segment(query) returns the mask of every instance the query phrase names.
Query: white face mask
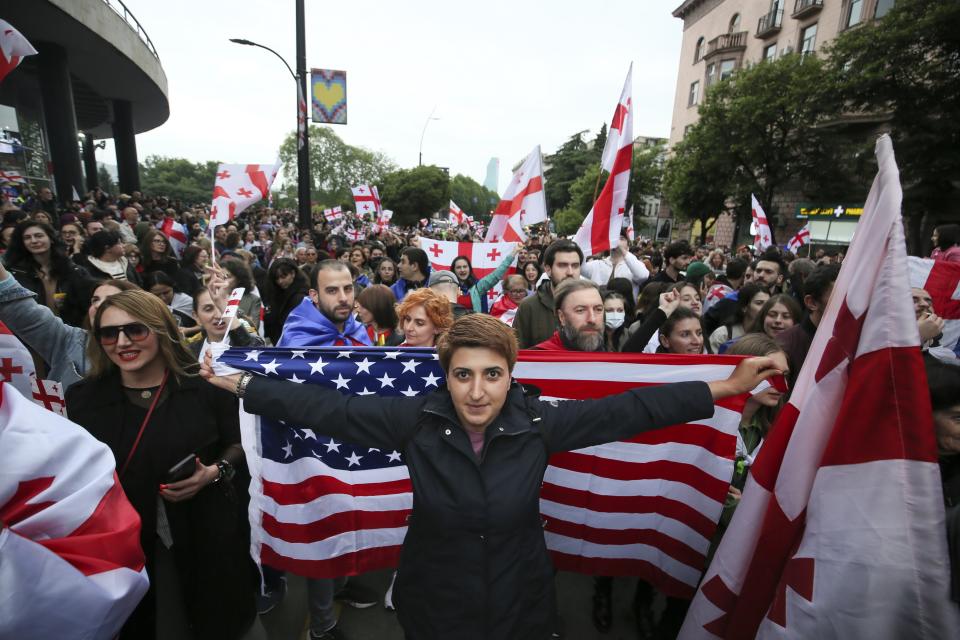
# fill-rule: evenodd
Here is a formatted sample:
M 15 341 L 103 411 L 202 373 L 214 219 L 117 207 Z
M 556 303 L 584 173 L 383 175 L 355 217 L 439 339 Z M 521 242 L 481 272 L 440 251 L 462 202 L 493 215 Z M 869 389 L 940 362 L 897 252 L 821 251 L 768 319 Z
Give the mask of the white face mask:
M 618 329 L 623 325 L 625 318 L 625 312 L 605 312 L 605 323 L 608 328 L 613 329 Z

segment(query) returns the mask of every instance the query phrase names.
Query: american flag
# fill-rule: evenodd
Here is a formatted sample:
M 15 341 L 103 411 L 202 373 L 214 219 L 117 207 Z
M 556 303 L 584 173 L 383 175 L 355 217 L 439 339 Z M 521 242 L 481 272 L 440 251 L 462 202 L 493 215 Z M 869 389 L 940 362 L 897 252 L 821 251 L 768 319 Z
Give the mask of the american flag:
M 688 598 L 694 593 L 733 472 L 737 430 L 744 397 L 718 402 L 714 416 L 702 422 L 659 429 L 627 442 L 617 442 L 553 456 L 545 475 L 541 500 L 547 544 L 558 568 L 596 575 L 627 575 L 645 578 L 668 594 Z M 243 414 L 240 422 L 252 476 L 251 493 L 252 553 L 255 561 L 310 577 L 351 575 L 396 566 L 412 503 L 411 486 L 401 452 L 358 447 L 308 430 Z M 229 349 L 218 360 L 233 368 L 302 383 L 313 383 L 354 395 L 415 396 L 443 386 L 443 372 L 432 349 L 334 348 Z M 545 400 L 597 398 L 636 387 L 686 380 L 717 380 L 726 378 L 740 358 L 728 356 L 689 356 L 522 351 L 513 377 L 537 387 Z

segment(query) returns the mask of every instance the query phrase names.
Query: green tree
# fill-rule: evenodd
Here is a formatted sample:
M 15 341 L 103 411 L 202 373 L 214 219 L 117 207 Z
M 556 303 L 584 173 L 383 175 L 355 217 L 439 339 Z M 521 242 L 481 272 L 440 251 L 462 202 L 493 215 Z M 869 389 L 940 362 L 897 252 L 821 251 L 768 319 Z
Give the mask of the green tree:
M 490 217 L 489 213 L 494 209 L 499 201 L 499 195 L 495 192 L 488 189 L 471 178 L 458 173 L 450 181 L 450 198 L 468 214 L 479 220 L 487 221 Z
M 361 184 L 376 185 L 383 196 L 381 184 L 388 173 L 396 169 L 395 163 L 384 154 L 345 143 L 331 128 L 312 125 L 309 130 L 310 172 L 311 176 L 311 197 L 313 202 L 330 206 L 339 204 L 352 206 L 351 187 Z M 279 148 L 283 174 L 287 185 L 293 185 L 293 193 L 296 194 L 297 172 L 297 143 L 296 132 L 291 132 Z
M 545 168 L 544 175 L 546 183 L 544 187 L 548 212 L 555 212 L 568 207 L 571 199 L 571 187 L 585 172 L 589 167 L 599 165 L 602 150 L 602 146 L 588 145 L 583 138 L 588 131 L 584 130 L 573 135 L 553 154 L 544 157 Z
M 161 195 L 180 200 L 187 204 L 210 202 L 212 194 L 218 162 L 214 161 L 195 163 L 183 158 L 173 158 L 151 155 L 140 166 L 140 179 L 142 191 L 150 195 Z
M 664 166 L 665 146 L 661 144 L 649 146 L 639 146 L 635 144 L 633 152 L 627 209 L 633 206 L 637 209 L 643 209 L 643 196 L 654 196 L 661 193 Z
M 824 63 L 817 57 L 794 54 L 763 62 L 736 72 L 731 78 L 717 83 L 709 89 L 699 111 L 700 119 L 687 134 L 686 157 L 673 164 L 671 169 L 694 172 L 683 181 L 673 174 L 670 178 L 670 197 L 686 215 L 699 219 L 715 216 L 720 210 L 704 211 L 702 207 L 714 205 L 721 182 L 728 198 L 726 202 L 743 217 L 749 212 L 750 193 L 755 194 L 765 209 L 774 232 L 779 213 L 775 204 L 777 196 L 789 188 L 825 197 L 834 192 L 846 194 L 849 159 L 854 155 L 844 148 L 835 132 L 819 126 L 829 114 L 824 105 L 833 102 L 832 87 L 825 80 Z M 727 179 L 721 179 L 718 173 L 724 171 Z
M 880 114 L 887 117 L 904 188 L 903 208 L 911 229 L 911 249 L 917 251 L 929 235 L 919 233 L 924 214 L 957 214 L 960 160 L 960 3 L 937 0 L 899 0 L 883 18 L 843 32 L 828 48 L 830 74 L 837 95 L 843 98 L 838 112 L 861 119 L 864 113 Z
M 116 185 L 110 173 L 104 164 L 99 164 L 97 172 L 97 181 L 99 186 L 105 193 L 116 194 Z
M 727 208 L 727 195 L 733 187 L 726 157 L 711 153 L 713 146 L 699 139 L 710 132 L 694 127 L 681 142 L 674 146 L 673 151 L 664 168 L 663 194 L 676 218 L 684 220 L 698 220 L 701 224 L 701 243 L 705 242 L 708 230 L 715 224 L 717 216 Z
M 569 200 L 567 205 L 553 214 L 558 233 L 565 234 L 575 233 L 589 212 L 594 202 L 594 195 L 600 170 L 599 162 L 585 169 L 584 173 L 571 184 L 569 190 Z
M 394 211 L 393 221 L 397 224 L 406 225 L 415 224 L 420 218 L 429 217 L 436 212 L 447 207 L 450 196 L 450 180 L 446 171 L 433 165 L 426 165 L 408 169 L 400 169 L 386 174 L 379 189 L 384 208 Z

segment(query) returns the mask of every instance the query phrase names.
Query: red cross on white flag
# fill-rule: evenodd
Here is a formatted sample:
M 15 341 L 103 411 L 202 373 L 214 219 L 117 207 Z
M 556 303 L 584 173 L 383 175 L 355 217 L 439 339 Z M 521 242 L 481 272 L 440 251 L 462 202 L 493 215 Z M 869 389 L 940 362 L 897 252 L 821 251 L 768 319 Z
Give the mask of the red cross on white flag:
M 765 213 L 759 202 L 753 194 L 751 194 L 752 225 L 754 232 L 754 246 L 758 251 L 762 251 L 773 245 L 772 233 Z
M 32 398 L 37 404 L 49 410 L 62 416 L 66 416 L 66 412 L 64 396 L 62 385 L 58 382 L 50 380 L 42 380 L 34 376 L 31 378 L 32 392 Z
M 29 351 L 24 345 L 10 330 L 6 325 L 0 322 L 0 381 L 11 384 L 27 398 L 32 394 L 31 379 L 36 377 L 33 359 Z
M 450 200 L 449 207 L 449 218 L 450 222 L 458 225 L 463 223 L 468 217 L 456 203 L 452 200 Z
M 351 189 L 358 213 L 373 213 L 380 214 L 382 211 L 382 207 L 378 192 L 377 187 L 363 184 Z
M 810 243 L 810 237 L 809 222 L 795 234 L 788 243 L 787 247 L 789 251 L 794 254 L 797 254 L 801 248 Z
M 268 198 L 270 188 L 274 181 L 280 166 L 279 160 L 274 165 L 256 164 L 247 165 L 237 164 L 220 164 L 216 175 L 211 208 L 211 228 L 225 224 L 255 203 Z
M 594 255 L 608 250 L 617 245 L 623 226 L 623 221 L 633 155 L 632 114 L 632 62 L 631 64 L 612 121 L 610 131 L 602 160 L 601 168 L 610 172 L 609 176 L 596 201 L 574 237 L 574 241 L 580 246 L 585 255 Z
M 14 171 L 4 171 L 0 170 L 0 182 L 22 183 L 26 184 L 27 181 L 25 177 L 18 172 Z
M 901 215 L 902 193 L 891 141 L 885 134 L 877 142 L 878 172 L 853 239 L 788 403 L 782 407 L 751 469 L 739 506 L 691 605 L 679 637 L 683 640 L 725 638 L 952 638 L 960 627 L 960 611 L 952 598 L 943 495 L 930 399 L 907 275 L 907 261 Z
M 38 53 L 24 36 L 5 20 L 0 19 L 0 82 L 18 66 L 24 57 Z
M 522 227 L 546 221 L 547 217 L 546 201 L 543 189 L 543 176 L 541 152 L 538 144 L 530 153 L 519 168 L 504 192 L 495 210 L 485 238 L 486 242 L 506 241 L 510 242 L 525 241 L 526 237 Z

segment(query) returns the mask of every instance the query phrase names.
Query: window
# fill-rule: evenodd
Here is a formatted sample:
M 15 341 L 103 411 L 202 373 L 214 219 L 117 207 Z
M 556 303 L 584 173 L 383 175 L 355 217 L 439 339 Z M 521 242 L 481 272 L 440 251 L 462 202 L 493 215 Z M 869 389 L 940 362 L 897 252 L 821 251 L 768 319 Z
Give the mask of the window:
M 715 82 L 716 78 L 716 63 L 711 63 L 707 66 L 706 75 L 706 81 L 705 83 L 707 87 L 711 86 Z
M 703 37 L 700 37 L 697 41 L 695 50 L 694 63 L 699 62 L 703 57 L 705 50 L 705 41 Z
M 847 28 L 852 27 L 860 23 L 862 20 L 863 0 L 851 0 L 848 13 L 846 26 Z
M 811 54 L 815 52 L 817 28 L 817 24 L 813 24 L 801 30 L 800 45 L 800 53 L 803 55 Z
M 740 30 L 741 19 L 739 13 L 735 13 L 732 17 L 729 23 L 728 29 L 728 33 L 734 33 Z
M 732 59 L 721 61 L 720 68 L 719 79 L 724 80 L 731 76 L 736 67 L 736 61 Z
M 688 107 L 693 106 L 699 104 L 700 98 L 700 81 L 694 81 L 690 86 L 688 101 Z
M 891 8 L 892 9 L 895 3 L 895 0 L 877 0 L 875 12 L 875 17 L 880 18 L 887 14 Z
M 684 127 L 683 132 L 683 137 L 687 137 L 686 136 L 694 126 L 693 124 L 689 124 Z
M 771 60 L 775 58 L 777 53 L 777 43 L 773 43 L 763 48 L 762 60 Z

